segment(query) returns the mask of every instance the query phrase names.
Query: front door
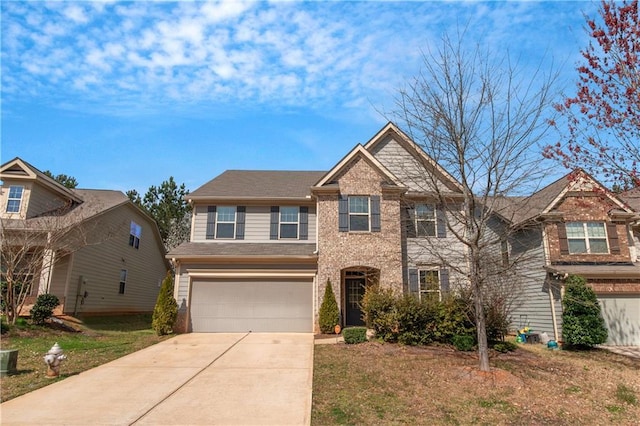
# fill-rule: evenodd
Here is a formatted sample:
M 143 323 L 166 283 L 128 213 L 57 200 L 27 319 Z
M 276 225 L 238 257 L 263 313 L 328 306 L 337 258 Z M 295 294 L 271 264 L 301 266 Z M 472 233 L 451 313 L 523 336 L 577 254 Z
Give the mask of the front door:
M 362 318 L 361 304 L 365 291 L 366 282 L 365 277 L 347 277 L 345 281 L 346 306 L 345 307 L 345 326 L 361 326 L 365 324 Z

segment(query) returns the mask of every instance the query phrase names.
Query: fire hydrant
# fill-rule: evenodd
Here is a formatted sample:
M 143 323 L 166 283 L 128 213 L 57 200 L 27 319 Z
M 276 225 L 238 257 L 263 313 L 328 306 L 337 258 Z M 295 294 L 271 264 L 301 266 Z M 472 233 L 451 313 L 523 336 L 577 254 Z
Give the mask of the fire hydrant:
M 64 355 L 62 349 L 57 342 L 56 342 L 43 358 L 48 367 L 46 375 L 49 378 L 54 378 L 59 376 L 60 365 L 62 361 L 66 359 L 66 355 Z

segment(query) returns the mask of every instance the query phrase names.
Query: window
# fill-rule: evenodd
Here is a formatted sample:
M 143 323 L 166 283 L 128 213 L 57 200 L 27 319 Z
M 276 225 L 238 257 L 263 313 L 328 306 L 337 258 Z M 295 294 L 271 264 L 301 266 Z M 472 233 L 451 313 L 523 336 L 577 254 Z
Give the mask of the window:
M 131 221 L 130 228 L 129 245 L 137 249 L 139 248 L 141 235 L 141 231 L 142 229 L 140 225 L 133 221 Z
M 503 268 L 509 268 L 510 263 L 509 250 L 509 245 L 507 240 L 502 238 L 501 243 L 501 252 L 502 264 Z
M 416 235 L 420 237 L 425 236 L 436 236 L 436 210 L 434 205 L 430 204 L 415 204 L 415 219 Z
M 607 254 L 609 251 L 607 241 L 607 237 L 604 223 L 600 222 L 571 222 L 566 224 L 566 231 L 569 250 L 569 254 L 587 254 L 602 253 Z
M 348 200 L 349 204 L 349 231 L 369 231 L 369 197 L 363 196 L 349 196 Z
M 297 239 L 298 237 L 299 207 L 280 207 L 280 232 L 279 234 L 281 239 Z
M 6 211 L 8 213 L 18 213 L 20 210 L 23 192 L 23 186 L 10 186 L 9 191 L 7 204 Z
M 439 270 L 437 269 L 430 269 L 428 270 L 419 270 L 419 296 L 421 300 L 434 301 L 440 301 L 441 298 Z
M 218 206 L 217 209 L 216 232 L 216 238 L 225 239 L 231 239 L 235 238 L 236 206 Z
M 124 270 L 124 269 L 120 271 L 119 293 L 120 294 L 124 294 L 125 292 L 126 283 L 127 277 L 127 270 Z

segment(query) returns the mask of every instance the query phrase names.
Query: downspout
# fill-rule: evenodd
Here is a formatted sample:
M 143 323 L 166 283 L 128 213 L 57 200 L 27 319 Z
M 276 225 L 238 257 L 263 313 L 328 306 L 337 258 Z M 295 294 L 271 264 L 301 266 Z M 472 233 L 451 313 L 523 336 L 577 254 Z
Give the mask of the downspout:
M 549 293 L 550 307 L 551 307 L 552 321 L 554 333 L 554 335 L 556 342 L 559 341 L 558 329 L 556 312 L 555 307 L 555 301 L 554 301 L 552 285 L 550 285 L 548 295 Z

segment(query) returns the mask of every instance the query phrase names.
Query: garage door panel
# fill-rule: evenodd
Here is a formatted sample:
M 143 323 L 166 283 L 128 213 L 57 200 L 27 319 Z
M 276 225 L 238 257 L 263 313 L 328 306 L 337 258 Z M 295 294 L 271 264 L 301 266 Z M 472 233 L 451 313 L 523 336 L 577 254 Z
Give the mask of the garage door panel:
M 312 332 L 313 296 L 312 281 L 283 281 L 251 280 L 221 281 L 211 280 L 209 281 L 194 281 L 192 285 L 191 308 L 192 331 L 197 332 Z
M 640 345 L 640 296 L 605 296 L 599 295 L 598 297 L 601 307 L 602 314 L 608 329 L 609 338 L 606 344 L 617 345 L 624 345 L 628 346 L 635 345 Z

